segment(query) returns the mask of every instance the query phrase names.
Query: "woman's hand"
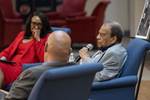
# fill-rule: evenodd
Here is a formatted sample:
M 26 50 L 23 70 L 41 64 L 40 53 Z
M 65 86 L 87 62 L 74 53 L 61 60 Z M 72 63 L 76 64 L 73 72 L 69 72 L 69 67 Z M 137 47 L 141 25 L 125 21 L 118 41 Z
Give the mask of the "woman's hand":
M 10 93 L 4 90 L 0 89 L 0 91 L 4 93 L 6 95 L 8 95 Z
M 40 35 L 41 31 L 37 29 L 33 29 L 32 33 L 33 37 L 37 40 L 35 41 L 40 41 Z

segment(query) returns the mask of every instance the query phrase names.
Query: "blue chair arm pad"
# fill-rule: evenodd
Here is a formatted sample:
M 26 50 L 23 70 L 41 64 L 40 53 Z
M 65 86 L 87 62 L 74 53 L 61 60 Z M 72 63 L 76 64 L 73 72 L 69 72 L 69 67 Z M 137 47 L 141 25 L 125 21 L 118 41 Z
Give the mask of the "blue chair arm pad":
M 129 76 L 121 77 L 106 81 L 100 82 L 93 82 L 91 90 L 107 89 L 112 88 L 110 89 L 114 88 L 127 87 L 131 86 L 135 86 L 137 82 L 138 79 L 136 75 L 132 75 L 134 76 Z
M 52 28 L 52 32 L 55 31 L 56 31 L 60 30 L 65 32 L 69 34 L 71 34 L 71 32 L 70 28 L 66 28 L 54 27 L 50 27 Z
M 44 62 L 40 63 L 36 63 L 28 64 L 23 64 L 22 67 L 22 72 L 27 69 L 31 67 L 38 66 L 38 65 L 42 65 L 43 63 Z

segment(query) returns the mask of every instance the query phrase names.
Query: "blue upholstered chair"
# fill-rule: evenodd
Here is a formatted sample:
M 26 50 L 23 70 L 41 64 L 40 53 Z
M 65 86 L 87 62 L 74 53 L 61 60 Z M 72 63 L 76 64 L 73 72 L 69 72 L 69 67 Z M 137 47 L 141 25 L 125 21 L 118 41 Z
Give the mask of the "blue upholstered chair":
M 22 72 L 27 69 L 31 67 L 38 66 L 38 65 L 42 65 L 44 63 L 42 62 L 38 63 L 34 63 L 30 64 L 23 64 L 22 67 Z
M 136 84 L 138 79 L 137 77 L 137 73 L 141 63 L 142 59 L 144 55 L 150 48 L 150 43 L 144 40 L 138 38 L 134 38 L 126 47 L 126 51 L 127 50 L 128 57 L 126 61 L 122 71 L 119 77 L 114 79 L 102 82 L 93 82 L 89 98 L 91 99 L 98 100 L 134 100 L 135 90 Z
M 95 74 L 97 71 L 101 71 L 103 69 L 103 65 L 100 63 L 91 63 L 93 64 L 75 65 L 65 67 L 48 70 L 43 73 L 38 80 L 34 86 L 29 96 L 28 100 L 88 100 L 89 95 L 91 87 Z
M 71 34 L 71 32 L 70 28 L 64 28 L 54 27 L 50 27 L 52 28 L 52 32 L 55 31 L 56 31 L 60 30 L 66 32 L 67 34 Z
M 52 32 L 55 31 L 60 30 L 66 32 L 67 34 L 71 34 L 71 30 L 68 28 L 62 28 L 54 27 L 50 27 L 52 28 Z M 11 83 L 5 87 L 4 90 L 9 91 L 9 90 L 11 87 L 13 83 Z M 29 65 L 22 68 L 22 72 L 23 71 L 27 68 L 25 67 L 30 67 L 30 63 Z M 31 65 L 31 66 L 35 66 L 33 65 L 35 64 Z

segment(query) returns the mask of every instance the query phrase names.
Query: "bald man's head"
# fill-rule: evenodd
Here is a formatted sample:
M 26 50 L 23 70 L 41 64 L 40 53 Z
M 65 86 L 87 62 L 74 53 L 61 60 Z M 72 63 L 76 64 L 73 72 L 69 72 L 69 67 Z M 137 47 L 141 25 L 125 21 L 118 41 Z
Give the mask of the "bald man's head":
M 47 40 L 46 46 L 47 45 L 46 47 L 45 45 L 45 51 L 44 60 L 45 62 L 52 61 L 67 61 L 68 59 L 68 57 L 71 51 L 71 41 L 70 36 L 66 33 L 62 31 L 53 31 L 55 32 L 51 33 Z

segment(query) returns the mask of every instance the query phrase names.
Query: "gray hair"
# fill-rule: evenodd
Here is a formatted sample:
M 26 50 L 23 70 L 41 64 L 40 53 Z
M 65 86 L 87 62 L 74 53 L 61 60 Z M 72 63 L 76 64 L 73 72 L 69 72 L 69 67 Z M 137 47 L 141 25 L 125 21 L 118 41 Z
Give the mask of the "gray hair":
M 122 27 L 118 22 L 112 21 L 107 21 L 102 25 L 108 25 L 110 27 L 111 33 L 111 37 L 116 36 L 117 36 L 117 42 L 119 42 L 119 44 L 122 40 L 123 34 L 124 36 L 124 31 Z

